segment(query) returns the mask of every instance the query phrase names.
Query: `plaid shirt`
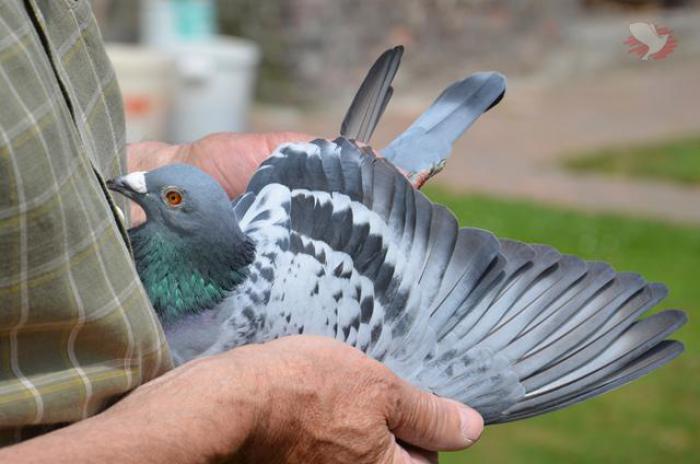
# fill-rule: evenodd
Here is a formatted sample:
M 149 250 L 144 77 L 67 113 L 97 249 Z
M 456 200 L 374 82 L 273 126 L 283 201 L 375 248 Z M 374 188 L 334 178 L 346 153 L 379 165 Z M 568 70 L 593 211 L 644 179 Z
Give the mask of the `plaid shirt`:
M 124 224 L 117 218 L 115 203 L 106 189 L 103 178 L 123 173 L 125 166 L 125 132 L 119 88 L 104 49 L 88 0 L 1 0 L 0 5 L 0 443 L 14 442 L 60 424 L 72 422 L 99 412 L 119 396 L 167 370 L 172 365 L 163 333 L 136 273 L 129 252 Z

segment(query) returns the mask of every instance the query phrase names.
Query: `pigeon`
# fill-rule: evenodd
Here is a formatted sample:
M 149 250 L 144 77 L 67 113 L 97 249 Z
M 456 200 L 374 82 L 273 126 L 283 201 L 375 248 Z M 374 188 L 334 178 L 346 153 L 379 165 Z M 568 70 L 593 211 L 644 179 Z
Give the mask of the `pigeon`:
M 430 201 L 415 184 L 443 166 L 451 143 L 503 96 L 504 82 L 498 73 L 478 73 L 448 87 L 417 121 L 379 153 L 357 140 L 369 138 L 391 95 L 395 50 L 369 76 L 345 119 L 339 138 L 281 145 L 259 166 L 243 194 L 231 201 L 220 184 L 194 166 L 174 164 L 146 172 L 133 172 L 108 181 L 108 187 L 138 203 L 146 211 L 147 222 L 129 230 L 136 268 L 162 325 L 176 363 L 290 335 L 311 334 L 334 338 L 359 349 L 417 387 L 467 404 L 480 412 L 487 425 L 518 420 L 556 410 L 619 387 L 671 361 L 683 351 L 683 344 L 666 338 L 686 322 L 685 313 L 671 309 L 640 318 L 668 294 L 664 286 L 631 273 L 617 273 L 609 265 L 560 253 L 552 247 L 498 238 L 486 230 L 460 226 L 451 211 Z

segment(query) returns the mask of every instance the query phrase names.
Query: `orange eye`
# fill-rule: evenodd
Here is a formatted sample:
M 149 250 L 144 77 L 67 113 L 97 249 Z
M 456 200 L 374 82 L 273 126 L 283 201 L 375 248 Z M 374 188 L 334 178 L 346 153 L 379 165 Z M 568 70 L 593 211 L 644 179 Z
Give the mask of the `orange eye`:
M 182 203 L 182 197 L 181 193 L 175 190 L 168 190 L 164 195 L 165 199 L 169 205 L 173 206 L 177 206 Z

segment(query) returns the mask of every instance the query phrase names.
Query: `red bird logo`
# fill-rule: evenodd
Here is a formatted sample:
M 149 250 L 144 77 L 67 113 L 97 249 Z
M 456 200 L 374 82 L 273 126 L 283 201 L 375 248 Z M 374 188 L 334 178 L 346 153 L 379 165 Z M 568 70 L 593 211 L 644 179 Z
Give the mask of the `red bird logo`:
M 658 60 L 666 58 L 677 46 L 678 42 L 676 38 L 672 35 L 672 31 L 666 27 L 658 27 L 650 23 L 637 22 L 629 25 L 629 29 L 631 34 L 625 42 L 631 48 L 627 51 L 638 56 L 645 61 L 651 58 Z

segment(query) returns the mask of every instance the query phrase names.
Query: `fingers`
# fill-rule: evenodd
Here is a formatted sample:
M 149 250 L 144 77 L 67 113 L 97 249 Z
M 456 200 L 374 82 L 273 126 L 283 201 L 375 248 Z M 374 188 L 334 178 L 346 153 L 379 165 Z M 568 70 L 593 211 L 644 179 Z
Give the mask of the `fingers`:
M 476 411 L 452 400 L 444 399 L 423 391 L 418 390 L 403 382 L 398 394 L 395 410 L 390 412 L 388 423 L 390 428 L 397 438 L 401 440 L 426 450 L 439 451 L 449 451 L 467 448 L 477 441 L 483 429 L 483 419 Z
M 266 149 L 262 154 L 269 155 L 278 146 L 284 143 L 295 142 L 308 142 L 317 138 L 308 134 L 295 132 L 277 132 L 273 133 L 263 133 L 258 136 L 265 141 Z
M 164 165 L 179 161 L 178 157 L 179 145 L 171 145 L 161 142 L 148 141 L 150 142 L 131 143 L 127 145 L 127 172 L 140 171 L 148 171 Z
M 141 142 L 127 145 L 128 171 L 148 171 L 167 164 L 176 163 L 187 163 L 195 165 L 217 179 L 231 197 L 240 194 L 261 162 L 267 158 L 278 145 L 290 142 L 307 142 L 315 138 L 311 135 L 293 132 L 259 133 L 242 134 L 225 132 L 208 135 L 190 144 L 172 145 L 160 142 Z
M 394 442 L 391 449 L 389 449 L 384 460 L 381 460 L 382 464 L 438 464 L 438 453 L 431 451 L 419 450 L 418 448 L 406 447 Z
M 430 464 L 438 464 L 438 453 L 434 451 L 428 451 L 406 445 L 402 445 L 412 460 L 411 463 Z
M 146 221 L 146 216 L 144 211 L 139 205 L 132 201 L 130 201 L 130 227 L 135 227 L 141 224 Z
M 278 132 L 276 133 L 250 133 L 246 134 L 226 133 L 212 134 L 196 141 L 189 146 L 185 162 L 193 164 L 214 177 L 224 188 L 231 198 L 243 192 L 251 177 L 259 165 L 263 161 L 282 143 L 295 142 L 307 142 L 315 138 L 309 135 L 291 132 Z

